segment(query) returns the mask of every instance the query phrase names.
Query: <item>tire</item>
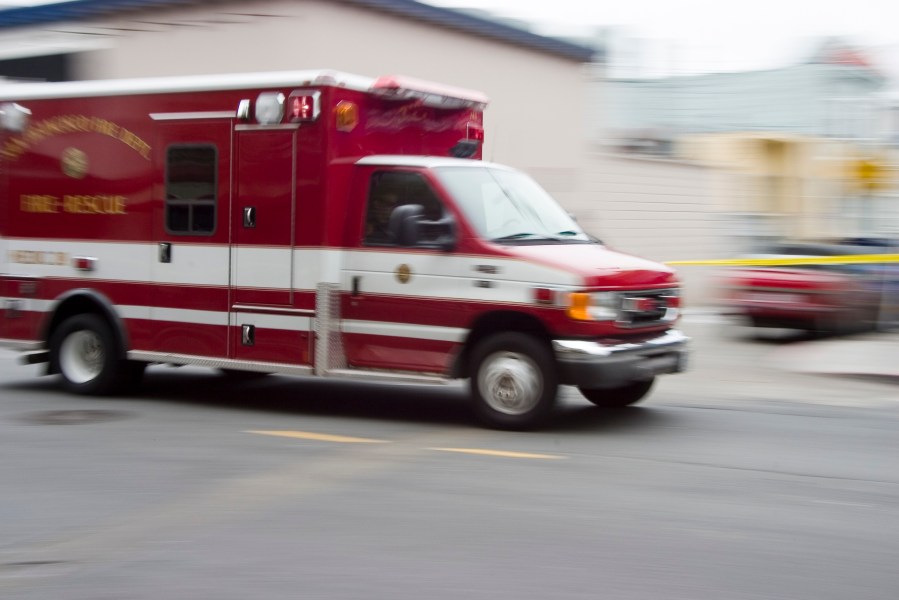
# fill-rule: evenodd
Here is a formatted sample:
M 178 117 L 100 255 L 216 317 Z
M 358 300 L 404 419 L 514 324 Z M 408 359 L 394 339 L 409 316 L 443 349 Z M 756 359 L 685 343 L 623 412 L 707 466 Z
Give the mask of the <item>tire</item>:
M 68 318 L 54 332 L 50 340 L 50 354 L 51 364 L 61 375 L 64 388 L 71 392 L 79 394 L 102 395 L 111 393 L 120 389 L 128 372 L 119 356 L 118 348 L 109 325 L 99 316 L 92 314 L 82 314 Z
M 126 360 L 121 362 L 120 367 L 122 370 L 119 389 L 121 391 L 134 391 L 140 386 L 147 366 L 147 362 Z
M 555 403 L 558 385 L 558 376 L 554 360 L 550 349 L 534 337 L 519 333 L 503 333 L 486 338 L 473 349 L 471 367 L 471 395 L 477 417 L 485 424 L 491 427 L 508 430 L 524 430 L 534 428 L 544 423 Z
M 654 378 L 643 381 L 637 381 L 618 388 L 604 389 L 597 389 L 579 388 L 579 390 L 585 398 L 595 405 L 606 408 L 619 408 L 631 405 L 639 401 L 648 394 L 654 382 Z

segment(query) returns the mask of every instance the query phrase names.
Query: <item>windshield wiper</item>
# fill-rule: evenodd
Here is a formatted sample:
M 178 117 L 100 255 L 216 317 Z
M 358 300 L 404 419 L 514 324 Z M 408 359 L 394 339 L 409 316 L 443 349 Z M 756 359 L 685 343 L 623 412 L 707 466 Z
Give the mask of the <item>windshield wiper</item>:
M 550 239 L 540 235 L 534 233 L 526 232 L 522 232 L 494 238 L 490 241 L 498 242 L 519 240 L 526 239 Z
M 589 240 L 573 240 L 569 237 L 580 235 L 580 232 L 572 231 L 564 231 L 554 235 L 541 234 L 526 232 L 512 234 L 491 239 L 491 241 L 498 243 L 521 241 L 524 242 L 558 242 L 569 243 L 576 242 L 589 243 Z

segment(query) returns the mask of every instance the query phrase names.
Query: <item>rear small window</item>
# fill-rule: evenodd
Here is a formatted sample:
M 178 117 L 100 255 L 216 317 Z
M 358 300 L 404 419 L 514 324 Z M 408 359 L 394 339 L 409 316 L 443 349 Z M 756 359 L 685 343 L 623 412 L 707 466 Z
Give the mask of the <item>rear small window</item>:
M 217 187 L 217 151 L 214 145 L 179 145 L 169 147 L 166 156 L 166 186 L 165 219 L 166 230 L 170 233 L 189 235 L 210 235 L 214 233 L 216 221 Z

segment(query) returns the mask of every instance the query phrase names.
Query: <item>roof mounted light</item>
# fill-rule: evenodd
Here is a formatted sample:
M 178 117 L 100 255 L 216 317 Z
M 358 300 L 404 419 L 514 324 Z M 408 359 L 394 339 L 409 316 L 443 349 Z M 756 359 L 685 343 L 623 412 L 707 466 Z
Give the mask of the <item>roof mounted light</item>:
M 321 112 L 321 92 L 316 90 L 294 90 L 291 93 L 287 103 L 288 109 L 288 118 L 291 123 L 315 121 Z
M 279 92 L 263 92 L 258 95 L 255 105 L 255 117 L 258 123 L 262 125 L 271 125 L 280 123 L 284 115 L 284 109 L 285 97 L 283 93 Z
M 377 79 L 372 86 L 371 91 L 380 96 L 387 99 L 402 101 L 421 101 L 425 106 L 444 109 L 466 109 L 483 110 L 488 102 L 488 98 L 480 92 L 399 76 L 384 76 Z

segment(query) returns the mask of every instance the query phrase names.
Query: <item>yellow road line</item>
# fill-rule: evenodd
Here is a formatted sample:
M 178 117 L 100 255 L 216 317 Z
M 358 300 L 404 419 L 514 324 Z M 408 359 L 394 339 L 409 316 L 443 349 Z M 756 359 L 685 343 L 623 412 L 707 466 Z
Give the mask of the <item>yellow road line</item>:
M 388 443 L 388 440 L 371 439 L 327 434 L 297 431 L 273 430 L 247 430 L 246 433 L 310 440 L 317 441 L 344 443 Z
M 462 453 L 512 458 L 554 459 L 555 460 L 568 458 L 564 456 L 544 454 L 505 451 L 471 448 L 429 448 L 429 450 Z
M 899 262 L 899 254 L 872 254 L 865 255 L 818 256 L 820 257 L 809 256 L 785 258 L 749 258 L 669 261 L 665 263 L 674 266 L 693 266 L 697 265 L 716 266 L 787 266 L 829 264 L 878 264 Z

